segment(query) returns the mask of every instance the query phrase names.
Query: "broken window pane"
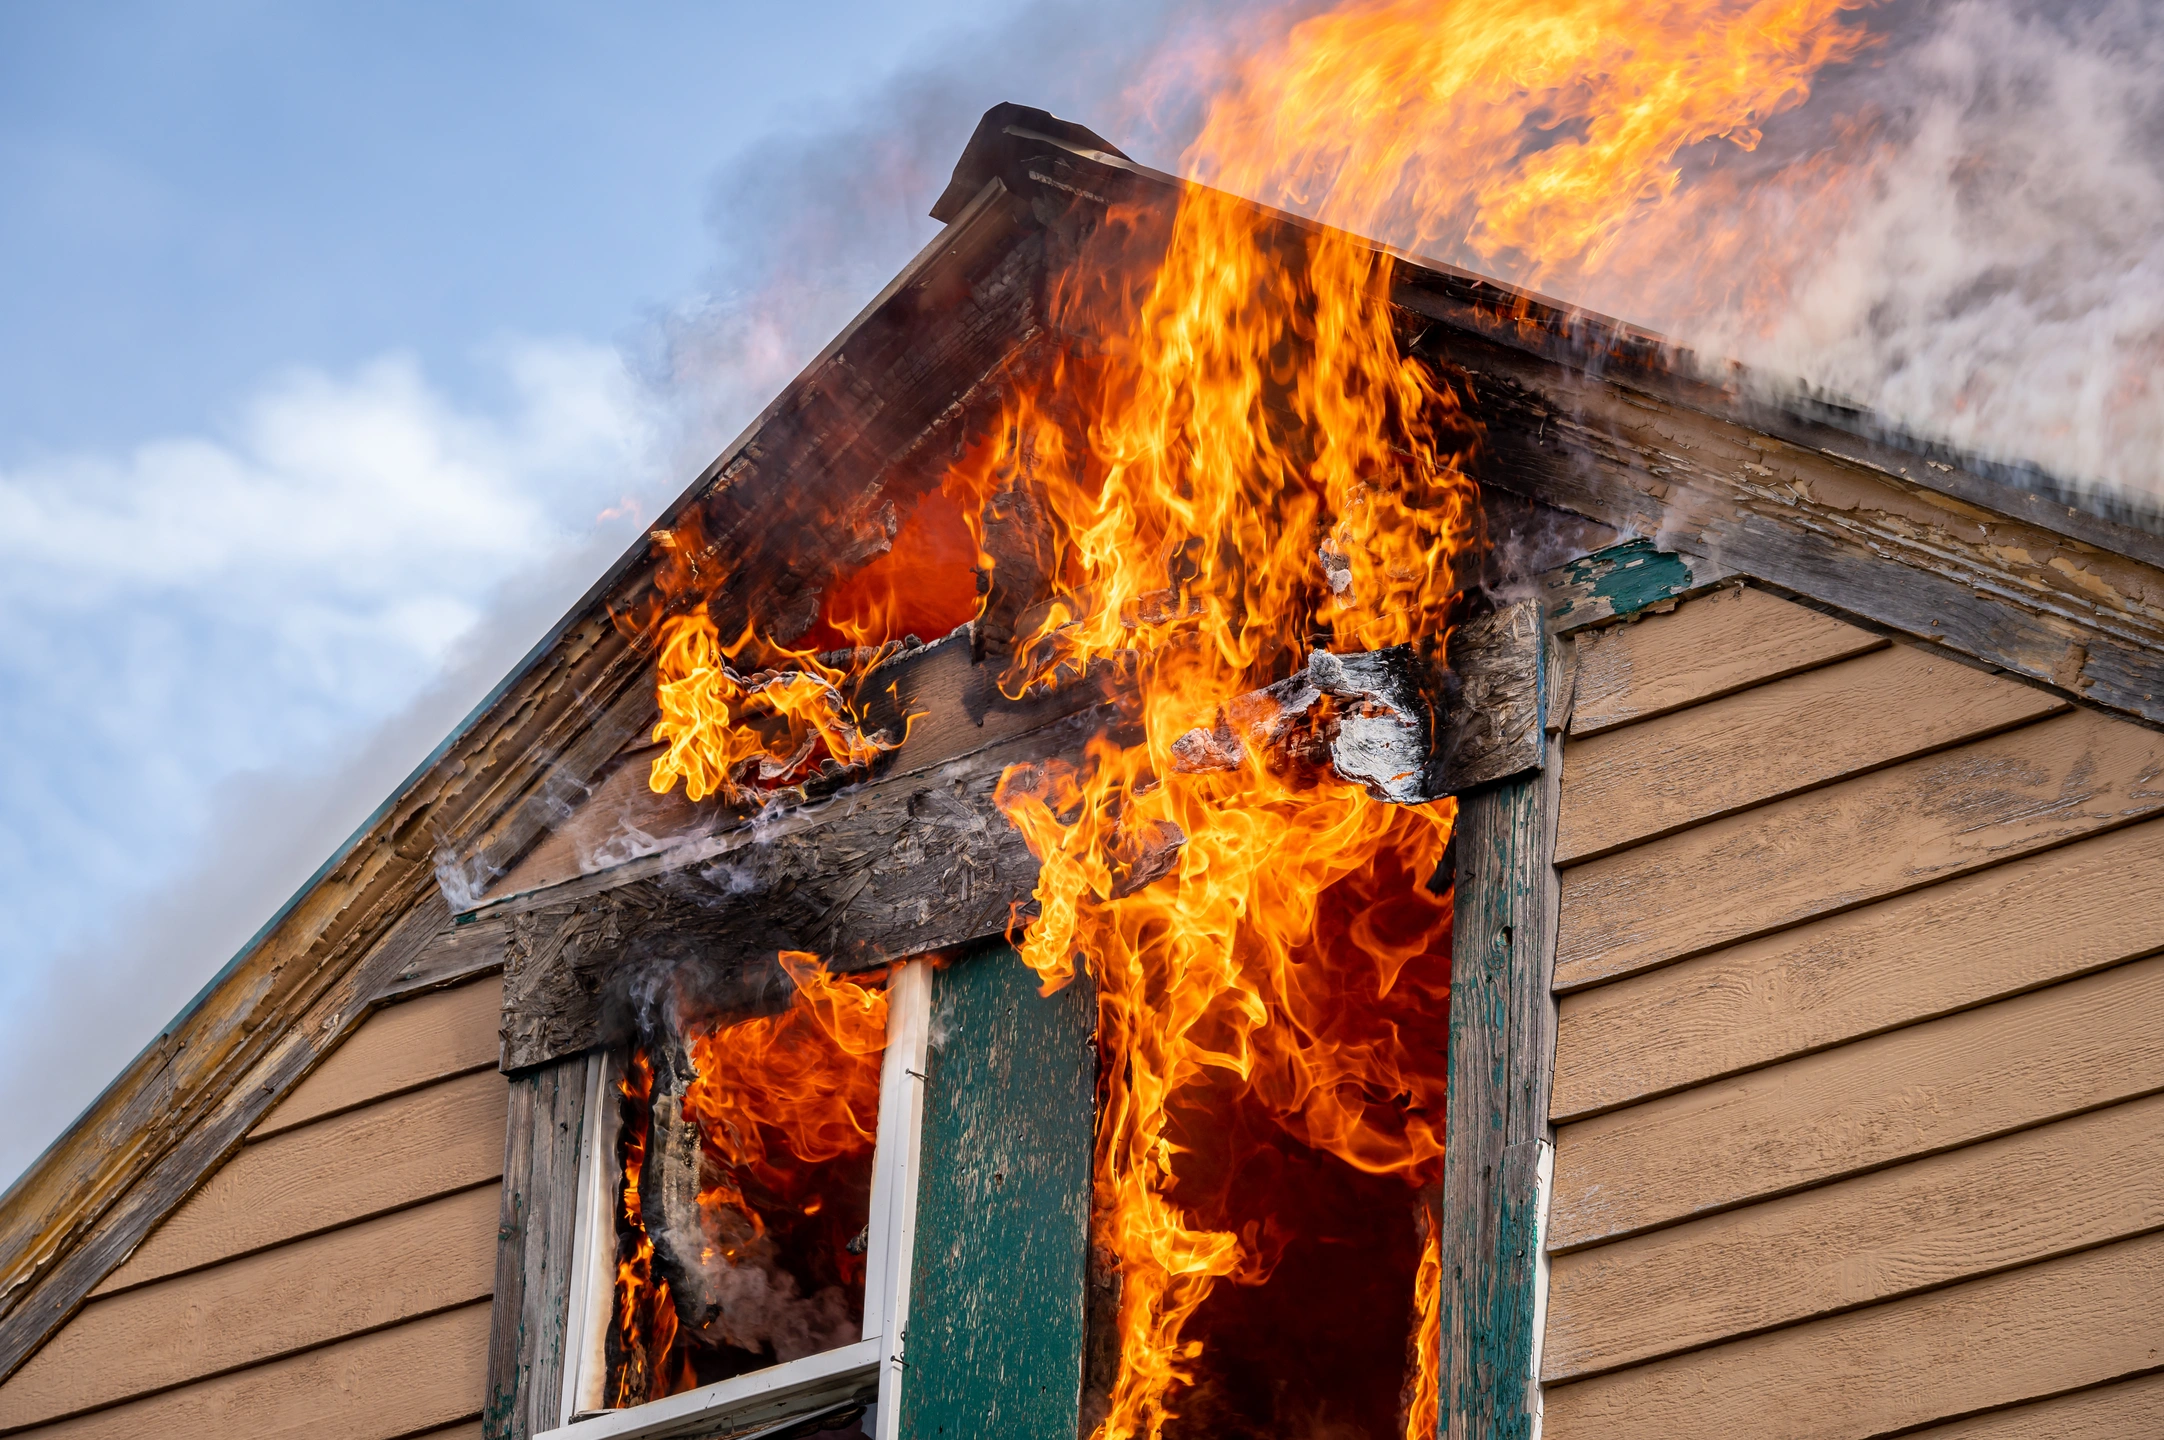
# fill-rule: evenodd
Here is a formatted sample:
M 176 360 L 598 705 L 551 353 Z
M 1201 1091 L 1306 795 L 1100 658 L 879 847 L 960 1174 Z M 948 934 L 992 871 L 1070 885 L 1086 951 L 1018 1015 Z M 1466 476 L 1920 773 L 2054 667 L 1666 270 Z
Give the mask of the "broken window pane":
M 797 989 L 780 1013 L 687 1023 L 634 1053 L 619 1089 L 622 1111 L 616 1215 L 617 1279 L 607 1343 L 607 1404 L 629 1407 L 856 1342 L 862 1329 L 882 1060 L 888 1040 L 885 977 L 829 976 L 814 956 L 786 952 L 780 962 Z

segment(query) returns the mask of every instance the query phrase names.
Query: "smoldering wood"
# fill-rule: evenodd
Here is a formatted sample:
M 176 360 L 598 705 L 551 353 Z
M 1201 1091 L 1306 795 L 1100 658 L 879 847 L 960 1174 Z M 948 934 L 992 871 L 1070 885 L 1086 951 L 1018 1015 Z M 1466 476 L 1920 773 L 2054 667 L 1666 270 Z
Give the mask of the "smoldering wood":
M 780 950 L 810 950 L 838 970 L 857 970 L 1004 932 L 1034 893 L 1038 864 L 992 800 L 1008 765 L 1081 755 L 1088 738 L 1118 721 L 1119 707 L 1086 688 L 1061 693 L 1091 705 L 943 762 L 917 764 L 917 747 L 945 755 L 976 731 L 965 718 L 987 675 L 959 642 L 927 649 L 893 703 L 924 703 L 926 714 L 884 778 L 607 871 L 505 902 L 483 913 L 506 926 L 503 1068 L 513 1071 L 601 1043 L 619 1043 L 640 1029 L 640 1009 L 669 986 L 697 988 L 696 1003 L 712 1017 L 753 1012 L 787 995 L 773 956 Z M 1527 600 L 1461 629 L 1450 653 L 1458 686 L 1477 700 L 1452 709 L 1442 748 L 1457 759 L 1436 793 L 1459 793 L 1538 765 L 1539 716 L 1538 604 Z M 1291 690 L 1336 691 L 1356 706 L 1393 693 L 1402 716 L 1418 662 L 1410 649 L 1398 656 L 1319 657 Z M 1429 784 L 1432 749 L 1424 731 L 1392 717 L 1375 723 L 1402 752 L 1372 746 L 1357 762 L 1387 781 L 1411 767 Z M 1168 874 L 1185 836 L 1161 832 L 1133 837 L 1120 858 L 1123 894 Z M 1058 711 L 1057 695 L 1009 715 L 1029 718 Z M 933 694 L 935 679 L 963 693 Z
M 721 1314 L 722 1299 L 714 1284 L 716 1269 L 700 1259 L 711 1246 L 698 1196 L 702 1188 L 702 1147 L 696 1122 L 687 1115 L 685 1098 L 698 1074 L 674 1026 L 666 1026 L 642 1037 L 653 1071 L 646 1150 L 639 1182 L 641 1221 L 652 1244 L 654 1273 L 667 1283 L 680 1322 L 704 1337 Z
M 560 1425 L 564 1372 L 574 1343 L 565 1297 L 569 1292 L 576 1237 L 579 1167 L 590 1087 L 589 1066 L 602 1063 L 598 1055 L 574 1055 L 512 1079 L 506 1135 L 497 1262 L 489 1345 L 487 1397 L 482 1419 L 484 1440 L 524 1440 Z
M 855 682 L 851 696 L 867 730 L 907 740 L 866 765 L 773 793 L 762 805 L 728 804 L 717 797 L 693 804 L 677 789 L 665 800 L 650 793 L 651 747 L 628 747 L 582 807 L 561 818 L 558 829 L 510 873 L 476 913 L 494 915 L 536 893 L 602 873 L 619 880 L 636 879 L 703 860 L 708 854 L 669 853 L 735 830 L 756 815 L 787 805 L 802 805 L 894 776 L 917 772 L 1101 703 L 1112 695 L 1100 676 L 1014 701 L 1000 691 L 998 663 L 973 660 L 973 627 L 967 626 L 942 639 L 891 654 Z M 635 859 L 589 868 L 593 857 L 633 841 L 650 852 Z M 622 832 L 617 818 L 630 806 L 639 806 L 636 835 Z M 604 813 L 589 820 L 594 806 Z
M 503 1064 L 514 1071 L 587 1046 L 627 1038 L 658 987 L 695 984 L 699 1007 L 713 1014 L 762 1005 L 784 981 L 773 961 L 777 950 L 810 950 L 836 970 L 860 970 L 1003 931 L 1034 889 L 1038 865 L 992 799 L 1006 765 L 1056 754 L 1073 754 L 1112 717 L 1098 708 L 925 771 L 914 771 L 803 808 L 766 826 L 748 825 L 692 849 L 698 859 L 629 879 L 598 875 L 508 915 Z
M 1314 651 L 1303 668 L 1282 681 L 1227 701 L 1212 726 L 1192 729 L 1172 744 L 1174 768 L 1189 773 L 1239 769 L 1255 753 L 1273 770 L 1328 772 L 1364 787 L 1378 801 L 1415 804 L 1436 797 L 1432 717 L 1443 708 L 1443 686 L 1409 644 L 1380 651 L 1348 655 Z
M 1436 763 L 1437 793 L 1460 794 L 1540 769 L 1543 758 L 1544 623 L 1542 602 L 1529 599 L 1511 603 L 1459 626 L 1452 632 L 1448 650 L 1450 670 L 1458 687 Z

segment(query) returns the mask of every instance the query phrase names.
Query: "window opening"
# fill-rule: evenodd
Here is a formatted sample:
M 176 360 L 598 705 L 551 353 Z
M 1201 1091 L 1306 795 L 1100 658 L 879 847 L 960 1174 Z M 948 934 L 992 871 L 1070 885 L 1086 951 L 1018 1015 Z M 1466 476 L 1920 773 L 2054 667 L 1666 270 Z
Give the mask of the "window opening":
M 687 1418 L 730 1429 L 821 1416 L 823 1429 L 877 1434 L 878 1394 L 899 1370 L 887 1339 L 899 1335 L 914 1194 L 929 978 L 923 961 L 868 975 L 830 975 L 815 956 L 790 952 L 778 958 L 789 985 L 787 1002 L 762 1013 L 682 1018 L 596 1068 L 582 1161 L 579 1245 L 574 1262 L 563 1436 L 626 1436 L 680 1429 Z

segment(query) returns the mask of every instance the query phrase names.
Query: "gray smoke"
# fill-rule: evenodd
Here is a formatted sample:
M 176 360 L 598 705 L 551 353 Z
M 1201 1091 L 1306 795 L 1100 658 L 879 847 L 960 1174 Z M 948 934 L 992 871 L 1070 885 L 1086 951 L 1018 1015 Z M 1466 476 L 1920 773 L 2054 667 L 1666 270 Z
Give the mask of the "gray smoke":
M 1652 226 L 1635 260 L 1608 277 L 1587 277 L 1576 299 L 1669 332 L 1710 357 L 1728 357 L 1874 408 L 1900 425 L 1994 459 L 2032 462 L 2067 481 L 2152 501 L 2164 497 L 2164 6 L 2151 0 L 2065 5 L 2028 0 L 1964 0 L 1884 16 L 1887 43 L 1769 128 L 1762 154 L 1710 175 L 1675 225 Z M 1695 243 L 1725 231 L 1741 236 L 1736 245 Z M 1756 294 L 1732 281 L 1756 264 Z M 1673 258 L 1703 253 L 1696 267 Z

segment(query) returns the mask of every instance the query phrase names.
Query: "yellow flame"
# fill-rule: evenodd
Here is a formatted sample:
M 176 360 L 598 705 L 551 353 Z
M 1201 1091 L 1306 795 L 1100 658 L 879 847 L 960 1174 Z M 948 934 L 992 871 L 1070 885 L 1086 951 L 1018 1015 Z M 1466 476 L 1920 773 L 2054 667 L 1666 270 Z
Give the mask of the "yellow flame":
M 1188 188 L 1151 281 L 1134 297 L 1090 274 L 1061 297 L 1067 329 L 1092 334 L 1099 359 L 1069 358 L 1012 403 L 1005 459 L 1040 485 L 1056 537 L 1055 596 L 1018 650 L 1009 693 L 1110 663 L 1131 672 L 1140 691 L 1138 744 L 1095 743 L 1083 764 L 1010 771 L 999 799 L 1043 865 L 1023 957 L 1054 987 L 1084 963 L 1098 981 L 1109 1082 L 1095 1165 L 1100 1239 L 1121 1265 L 1120 1366 L 1100 1436 L 1161 1435 L 1201 1349 L 1185 1330 L 1216 1282 L 1242 1272 L 1240 1237 L 1198 1224 L 1178 1202 L 1173 1109 L 1209 1075 L 1237 1075 L 1291 1133 L 1373 1173 L 1432 1179 L 1440 1156 L 1443 1101 L 1436 1065 L 1392 1048 L 1387 998 L 1411 957 L 1370 926 L 1373 1034 L 1320 1019 L 1299 956 L 1317 940 L 1318 896 L 1389 873 L 1399 889 L 1374 901 L 1407 907 L 1447 841 L 1453 807 L 1388 810 L 1354 787 L 1274 770 L 1258 755 L 1233 774 L 1179 774 L 1171 743 L 1233 696 L 1296 669 L 1309 645 L 1349 650 L 1442 640 L 1456 591 L 1451 561 L 1479 547 L 1477 492 L 1466 474 L 1478 441 L 1450 384 L 1405 357 L 1386 302 L 1392 261 L 1341 231 L 1284 229 L 1218 190 Z M 1862 49 L 1841 0 L 1762 0 L 1748 4 L 1368 0 L 1301 23 L 1255 54 L 1214 101 L 1185 169 L 1191 177 L 1361 229 L 1522 255 L 1531 274 L 1596 261 L 1631 220 L 1676 194 L 1684 149 L 1711 139 L 1753 146 L 1767 117 L 1801 101 L 1816 70 Z M 1414 1399 L 1432 1416 L 1440 1276 L 1432 1232 L 1415 1287 L 1421 1358 Z M 1122 894 L 1122 853 L 1171 825 L 1186 842 L 1161 883 Z M 1117 238 L 1146 224 L 1115 210 L 1105 230 Z

